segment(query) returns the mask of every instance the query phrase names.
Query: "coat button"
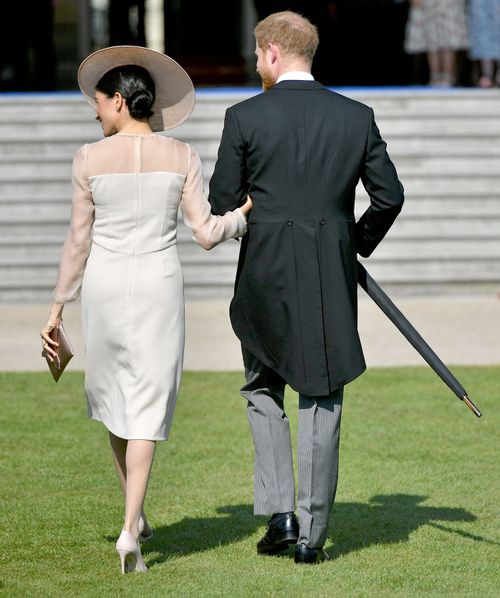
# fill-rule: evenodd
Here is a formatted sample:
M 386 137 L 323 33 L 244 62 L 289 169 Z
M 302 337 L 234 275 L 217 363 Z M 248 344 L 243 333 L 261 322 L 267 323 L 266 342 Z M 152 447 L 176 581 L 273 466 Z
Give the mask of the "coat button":
M 320 221 L 321 226 L 322 225 L 326 224 L 326 220 L 322 219 Z
M 292 226 L 293 225 L 293 221 L 292 220 L 288 220 L 287 223 L 288 226 Z

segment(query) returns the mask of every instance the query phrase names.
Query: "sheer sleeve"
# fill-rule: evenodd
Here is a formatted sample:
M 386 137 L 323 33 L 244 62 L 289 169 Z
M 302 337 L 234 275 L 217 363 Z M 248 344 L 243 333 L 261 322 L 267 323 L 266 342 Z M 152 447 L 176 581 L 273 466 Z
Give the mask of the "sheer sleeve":
M 86 263 L 90 249 L 92 228 L 94 220 L 94 206 L 88 180 L 87 155 L 88 147 L 86 144 L 77 151 L 73 161 L 72 178 L 73 191 L 71 219 L 69 228 L 63 248 L 58 277 L 53 297 L 54 302 L 63 303 L 72 301 L 78 298 Z
M 235 238 L 243 236 L 247 230 L 246 218 L 239 208 L 227 212 L 222 216 L 211 215 L 211 207 L 203 191 L 203 178 L 201 161 L 196 151 L 190 147 L 188 171 L 182 194 L 180 206 L 184 221 L 192 230 L 194 240 L 205 249 L 210 249 L 221 242 L 229 238 Z

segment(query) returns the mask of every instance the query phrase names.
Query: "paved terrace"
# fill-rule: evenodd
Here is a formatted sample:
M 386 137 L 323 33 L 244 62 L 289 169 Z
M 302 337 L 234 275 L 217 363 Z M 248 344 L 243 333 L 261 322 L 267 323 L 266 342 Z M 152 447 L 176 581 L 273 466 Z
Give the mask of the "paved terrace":
M 445 363 L 453 365 L 466 364 L 473 365 L 500 364 L 500 297 L 494 295 L 467 296 L 396 298 L 396 303 Z M 242 370 L 239 344 L 230 327 L 227 300 L 206 302 L 188 302 L 186 313 L 187 330 L 185 368 L 189 370 Z M 48 305 L 0 305 L 0 371 L 33 371 L 46 369 L 45 361 L 40 355 L 41 342 L 37 332 L 47 317 Z M 419 365 L 425 364 L 422 359 L 372 301 L 364 296 L 360 296 L 359 326 L 368 366 Z M 74 370 L 84 369 L 84 355 L 80 319 L 80 308 L 78 304 L 68 304 L 65 309 L 65 325 L 75 350 L 76 355 L 69 367 Z

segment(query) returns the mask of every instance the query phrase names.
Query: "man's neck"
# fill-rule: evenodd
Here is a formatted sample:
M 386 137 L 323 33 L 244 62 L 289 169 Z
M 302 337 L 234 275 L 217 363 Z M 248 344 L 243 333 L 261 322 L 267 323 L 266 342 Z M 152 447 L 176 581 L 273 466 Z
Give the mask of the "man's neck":
M 287 60 L 282 63 L 278 73 L 278 78 L 291 72 L 311 73 L 311 64 L 306 61 L 302 60 Z

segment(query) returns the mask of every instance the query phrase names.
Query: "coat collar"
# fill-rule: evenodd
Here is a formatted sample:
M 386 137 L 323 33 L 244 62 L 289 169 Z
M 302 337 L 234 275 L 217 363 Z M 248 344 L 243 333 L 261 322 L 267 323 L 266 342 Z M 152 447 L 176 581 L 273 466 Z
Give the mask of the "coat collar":
M 288 89 L 299 90 L 313 90 L 324 89 L 323 85 L 316 81 L 292 80 L 284 80 L 274 85 L 269 91 Z

